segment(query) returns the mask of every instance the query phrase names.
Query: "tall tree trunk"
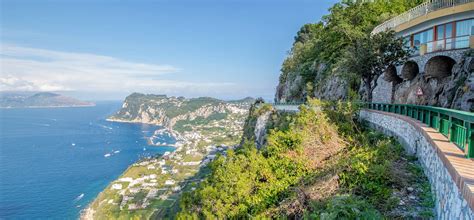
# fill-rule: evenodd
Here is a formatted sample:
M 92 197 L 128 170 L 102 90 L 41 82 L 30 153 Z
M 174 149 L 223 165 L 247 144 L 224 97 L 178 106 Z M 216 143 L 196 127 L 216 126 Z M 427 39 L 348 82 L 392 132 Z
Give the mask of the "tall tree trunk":
M 365 81 L 365 86 L 367 94 L 367 102 L 372 102 L 372 97 L 373 99 L 372 93 L 373 91 L 372 86 L 370 80 L 366 80 L 368 81 Z

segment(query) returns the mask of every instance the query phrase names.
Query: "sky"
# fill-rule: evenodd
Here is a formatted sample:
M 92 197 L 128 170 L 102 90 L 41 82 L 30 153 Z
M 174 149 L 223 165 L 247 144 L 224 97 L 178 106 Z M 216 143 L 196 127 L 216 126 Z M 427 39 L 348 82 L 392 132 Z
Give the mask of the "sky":
M 334 0 L 177 0 L 124 0 L 0 0 L 0 15 L 0 91 L 52 91 L 86 100 L 120 100 L 132 92 L 136 92 L 190 97 L 209 96 L 224 99 L 234 99 L 249 96 L 273 99 L 281 65 L 291 47 L 295 34 L 303 24 L 317 22 L 327 13 L 330 6 L 338 1 Z

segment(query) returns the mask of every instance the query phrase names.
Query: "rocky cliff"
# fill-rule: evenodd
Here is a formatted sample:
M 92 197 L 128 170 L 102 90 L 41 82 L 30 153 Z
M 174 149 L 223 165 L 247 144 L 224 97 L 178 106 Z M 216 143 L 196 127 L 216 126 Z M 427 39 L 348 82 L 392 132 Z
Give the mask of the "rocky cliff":
M 296 72 L 289 74 L 285 79 L 281 79 L 276 89 L 275 100 L 277 102 L 293 102 L 304 101 L 307 96 L 309 96 L 327 100 L 335 100 L 346 99 L 349 89 L 349 80 L 343 77 L 341 68 L 332 68 L 325 64 L 314 64 L 311 68 L 313 77 L 311 77 L 310 81 L 306 82 L 300 73 Z
M 164 126 L 172 130 L 178 122 L 183 121 L 188 121 L 188 122 L 205 119 L 224 118 L 228 115 L 233 114 L 246 114 L 250 105 L 254 101 L 251 97 L 240 100 L 230 101 L 225 101 L 206 97 L 187 99 L 183 97 L 168 97 L 165 95 L 147 95 L 138 93 L 134 93 L 126 97 L 121 109 L 108 119 L 112 121 L 131 122 L 154 124 Z

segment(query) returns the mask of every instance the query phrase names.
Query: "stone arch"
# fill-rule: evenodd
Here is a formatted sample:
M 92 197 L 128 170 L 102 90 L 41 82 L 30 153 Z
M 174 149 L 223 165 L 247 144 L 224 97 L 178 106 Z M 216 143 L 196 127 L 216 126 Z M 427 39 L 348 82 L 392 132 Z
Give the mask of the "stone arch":
M 402 77 L 407 80 L 411 80 L 415 78 L 418 74 L 419 72 L 419 68 L 417 63 L 413 61 L 407 61 L 403 66 L 401 72 Z
M 386 81 L 391 82 L 395 84 L 397 84 L 403 81 L 398 75 L 397 72 L 396 67 L 394 65 L 390 65 L 386 70 L 384 74 L 384 77 Z
M 448 76 L 452 75 L 452 69 L 456 61 L 450 57 L 446 56 L 434 56 L 426 62 L 425 67 L 425 74 L 427 77 L 431 77 L 441 79 Z

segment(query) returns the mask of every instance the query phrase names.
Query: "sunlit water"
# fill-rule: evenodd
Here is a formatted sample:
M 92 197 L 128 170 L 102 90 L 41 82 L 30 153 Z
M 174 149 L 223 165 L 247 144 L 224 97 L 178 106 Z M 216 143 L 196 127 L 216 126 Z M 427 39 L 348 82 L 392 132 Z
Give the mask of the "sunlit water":
M 96 107 L 73 108 L 19 109 L 0 109 L 0 219 L 73 219 L 78 218 L 80 210 L 84 208 L 101 191 L 113 180 L 117 178 L 128 166 L 142 157 L 159 154 L 168 151 L 173 151 L 173 147 L 158 147 L 148 146 L 146 138 L 151 136 L 158 127 L 149 125 L 109 122 L 105 121 L 106 117 L 116 111 L 120 106 L 119 102 L 112 103 L 99 103 Z M 170 143 L 175 142 L 168 136 L 161 136 L 159 141 Z

